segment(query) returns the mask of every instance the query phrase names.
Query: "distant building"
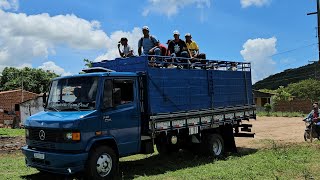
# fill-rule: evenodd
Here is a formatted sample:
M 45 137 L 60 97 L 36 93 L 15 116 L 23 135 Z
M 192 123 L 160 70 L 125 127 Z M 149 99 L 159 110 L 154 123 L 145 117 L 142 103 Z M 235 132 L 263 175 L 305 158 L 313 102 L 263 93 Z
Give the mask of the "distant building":
M 20 89 L 16 90 L 4 91 L 0 92 L 0 109 L 2 109 L 6 111 L 12 112 L 13 115 L 9 115 L 5 113 L 0 112 L 0 124 L 5 124 L 12 123 L 13 120 L 15 115 L 14 116 L 14 112 L 17 116 L 20 116 L 19 105 L 22 102 L 24 102 L 28 100 L 36 98 L 38 95 L 38 94 L 30 92 L 23 90 Z
M 272 96 L 276 95 L 272 93 L 270 93 L 262 92 L 258 90 L 253 90 L 254 101 L 256 105 L 258 111 L 259 110 L 263 110 L 265 104 L 267 103 L 271 104 L 272 102 Z
M 24 121 L 30 116 L 44 110 L 43 105 L 43 99 L 42 95 L 39 95 L 33 99 L 28 100 L 21 103 L 20 104 L 20 115 L 21 123 L 24 124 Z

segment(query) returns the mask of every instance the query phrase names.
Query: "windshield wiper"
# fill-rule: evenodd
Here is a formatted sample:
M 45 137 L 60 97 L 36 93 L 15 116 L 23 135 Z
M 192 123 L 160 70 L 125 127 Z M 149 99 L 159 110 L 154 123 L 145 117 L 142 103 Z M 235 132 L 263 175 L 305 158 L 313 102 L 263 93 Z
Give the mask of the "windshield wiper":
M 67 108 L 62 110 L 74 110 L 81 111 L 79 107 L 69 107 Z
M 45 108 L 48 110 L 55 110 L 56 112 L 60 112 L 59 111 L 57 108 L 53 107 L 50 106 L 50 107 Z

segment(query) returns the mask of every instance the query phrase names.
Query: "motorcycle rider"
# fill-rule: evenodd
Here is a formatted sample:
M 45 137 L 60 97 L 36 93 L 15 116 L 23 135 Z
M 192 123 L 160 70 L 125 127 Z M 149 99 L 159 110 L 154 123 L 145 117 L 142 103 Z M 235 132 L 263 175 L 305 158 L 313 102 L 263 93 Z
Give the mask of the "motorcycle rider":
M 316 126 L 315 127 L 317 128 L 315 129 L 318 135 L 320 135 L 319 131 L 320 121 L 319 113 L 320 111 L 319 107 L 318 102 L 314 102 L 316 103 L 313 103 L 313 109 L 308 115 L 305 119 L 304 121 L 313 121 Z
M 315 102 L 313 105 L 313 109 L 306 118 L 306 119 L 310 119 L 317 123 L 318 121 L 317 119 L 319 118 L 319 114 L 320 110 L 319 107 L 318 102 Z

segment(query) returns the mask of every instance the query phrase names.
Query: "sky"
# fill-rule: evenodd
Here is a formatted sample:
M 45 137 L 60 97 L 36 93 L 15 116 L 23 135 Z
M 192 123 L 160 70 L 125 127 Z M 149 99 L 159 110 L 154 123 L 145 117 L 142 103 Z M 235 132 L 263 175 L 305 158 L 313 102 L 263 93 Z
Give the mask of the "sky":
M 316 11 L 316 0 L 180 0 L 71 0 L 48 0 L 44 1 L 36 0 L 0 0 L 0 72 L 7 66 L 20 68 L 27 67 L 40 68 L 53 71 L 60 75 L 78 74 L 84 67 L 83 59 L 88 59 L 92 61 L 111 60 L 119 56 L 117 48 L 117 44 L 121 37 L 127 37 L 136 55 L 138 41 L 142 35 L 141 28 L 146 25 L 150 27 L 150 33 L 163 43 L 173 38 L 173 31 L 178 30 L 181 34 L 180 38 L 184 39 L 185 33 L 191 33 L 193 40 L 197 42 L 202 53 L 206 53 L 208 59 L 247 62 L 252 62 L 252 78 L 254 82 L 286 69 L 299 67 L 318 60 L 317 19 L 316 15 L 307 16 L 307 13 Z

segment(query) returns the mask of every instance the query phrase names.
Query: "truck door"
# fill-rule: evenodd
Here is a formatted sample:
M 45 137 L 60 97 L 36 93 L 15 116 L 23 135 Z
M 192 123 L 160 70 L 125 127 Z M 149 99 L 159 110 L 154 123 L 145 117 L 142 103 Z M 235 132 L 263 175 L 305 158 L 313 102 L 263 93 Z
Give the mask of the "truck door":
M 124 155 L 131 154 L 139 152 L 140 148 L 140 124 L 139 101 L 137 77 L 132 78 L 105 79 L 104 84 L 103 101 L 102 122 L 101 126 L 102 128 L 103 134 L 108 134 L 114 137 L 117 142 L 118 147 L 120 155 Z

